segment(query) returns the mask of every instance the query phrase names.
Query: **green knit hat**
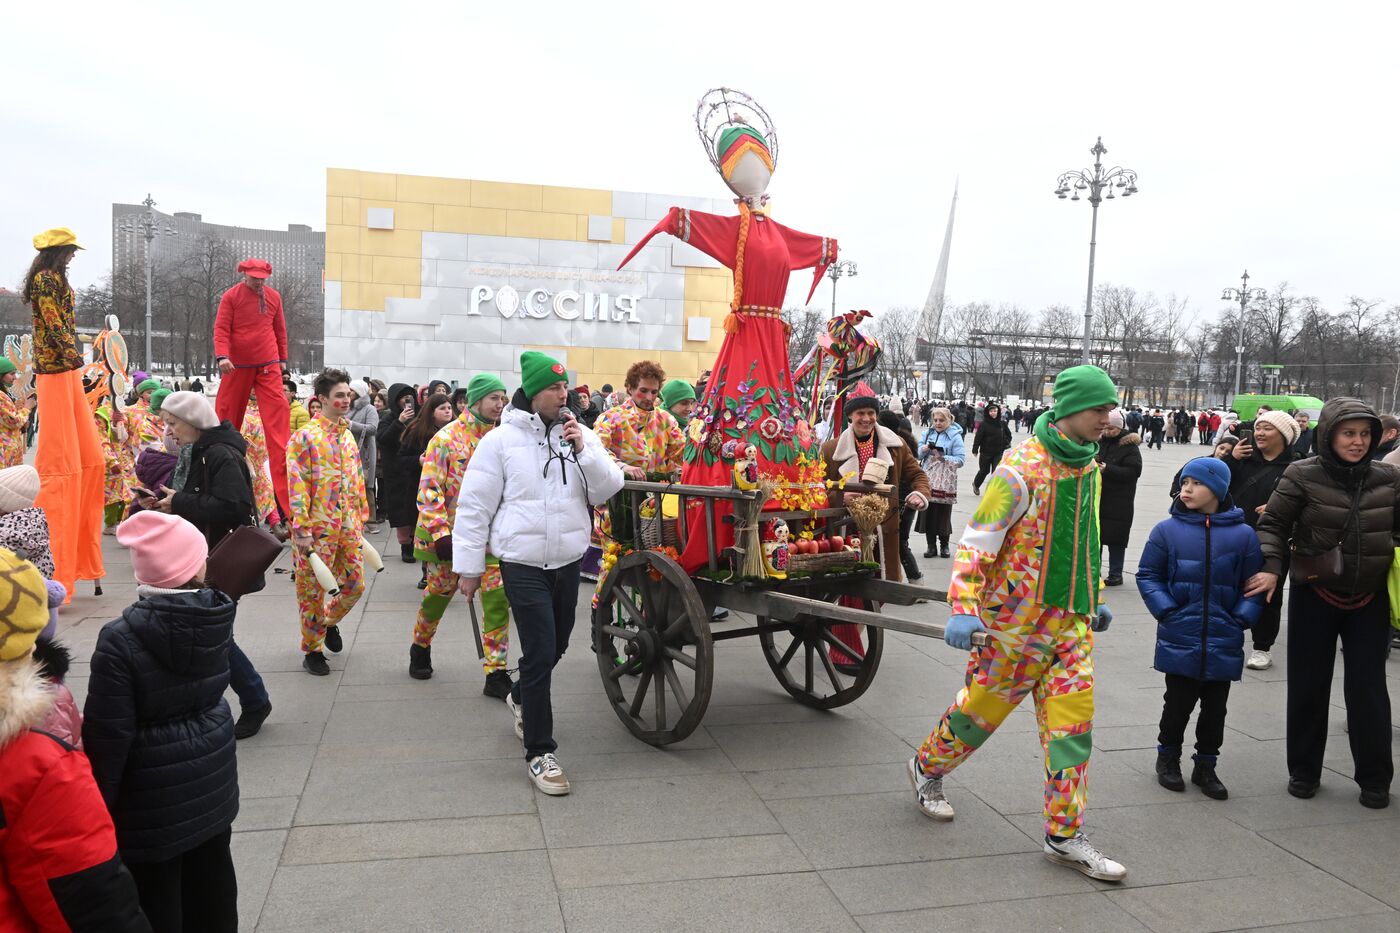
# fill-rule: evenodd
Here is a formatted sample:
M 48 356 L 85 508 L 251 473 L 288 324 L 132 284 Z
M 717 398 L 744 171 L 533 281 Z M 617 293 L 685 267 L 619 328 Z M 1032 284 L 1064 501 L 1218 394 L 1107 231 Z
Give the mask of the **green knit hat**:
M 660 395 L 664 408 L 669 411 L 673 406 L 682 401 L 696 399 L 694 388 L 688 381 L 681 379 L 670 379 L 661 388 Z
M 468 405 L 473 406 L 484 397 L 496 391 L 506 391 L 505 385 L 496 375 L 488 373 L 480 373 L 472 378 L 468 383 L 465 390 Z
M 1116 386 L 1104 370 L 1096 366 L 1086 364 L 1068 368 L 1057 375 L 1052 392 L 1055 400 L 1054 417 L 1066 417 L 1082 411 L 1104 405 L 1117 405 L 1119 400 Z
M 0 356 L 0 376 L 18 371 L 16 365 L 8 357 Z
M 162 403 L 172 394 L 172 390 L 161 388 L 153 393 L 150 402 L 150 410 L 154 413 L 159 413 Z
M 522 376 L 522 390 L 526 398 L 530 399 L 550 385 L 567 380 L 567 374 L 563 365 L 548 355 L 537 351 L 524 351 L 521 356 L 520 365 Z
M 148 378 L 140 383 L 136 388 L 137 396 L 143 395 L 146 391 L 157 390 L 162 388 L 159 382 L 154 379 Z

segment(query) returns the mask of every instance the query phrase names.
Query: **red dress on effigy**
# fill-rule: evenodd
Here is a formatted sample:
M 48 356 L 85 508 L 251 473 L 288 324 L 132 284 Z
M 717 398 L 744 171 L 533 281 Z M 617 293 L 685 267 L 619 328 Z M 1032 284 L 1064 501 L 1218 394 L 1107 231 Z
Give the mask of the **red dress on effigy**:
M 682 475 L 683 484 L 730 487 L 734 460 L 742 458 L 746 445 L 754 445 L 761 475 L 791 482 L 821 483 L 823 476 L 818 446 L 793 387 L 787 348 L 787 328 L 780 314 L 792 271 L 814 267 L 813 289 L 837 254 L 837 240 L 793 230 L 759 213 L 749 213 L 741 256 L 739 243 L 745 216 L 723 216 L 674 207 L 634 249 L 633 254 L 658 233 L 667 233 L 693 246 L 734 271 L 739 290 L 737 306 L 725 326 L 726 334 L 701 401 L 688 428 Z M 703 502 L 690 499 L 687 514 L 688 535 L 680 564 L 691 573 L 707 564 L 707 546 Z M 722 520 L 731 511 L 727 502 L 716 502 L 716 553 L 733 544 L 733 527 Z M 799 491 L 792 490 L 768 503 L 770 508 L 791 507 Z M 801 507 L 823 507 L 826 493 L 814 491 Z

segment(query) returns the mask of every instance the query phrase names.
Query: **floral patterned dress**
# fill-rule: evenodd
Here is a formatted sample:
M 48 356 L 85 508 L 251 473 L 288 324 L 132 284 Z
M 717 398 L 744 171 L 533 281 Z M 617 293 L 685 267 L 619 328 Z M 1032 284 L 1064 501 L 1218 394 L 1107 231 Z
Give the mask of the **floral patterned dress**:
M 826 501 L 816 440 L 805 420 L 791 380 L 786 328 L 781 312 L 792 271 L 815 267 L 814 286 L 824 268 L 838 256 L 835 239 L 798 232 L 758 213 L 751 214 L 741 250 L 740 243 L 741 216 L 724 216 L 674 207 L 651 233 L 666 232 L 708 254 L 741 278 L 741 291 L 704 396 L 687 431 L 682 482 L 695 485 L 730 486 L 733 461 L 742 457 L 747 444 L 756 446 L 760 474 L 811 488 L 811 502 L 774 500 L 772 508 L 820 507 Z M 688 500 L 690 532 L 681 563 L 690 572 L 706 564 L 707 548 L 701 499 Z M 719 552 L 733 543 L 732 526 L 717 520 L 715 548 Z M 717 518 L 729 510 L 726 503 L 716 503 Z
M 125 501 L 131 488 L 139 484 L 135 472 L 135 459 L 130 449 L 124 442 L 125 437 L 122 426 L 111 422 L 110 398 L 99 406 L 94 416 L 102 444 L 105 464 L 104 485 L 104 505 L 111 506 Z
M 0 469 L 22 464 L 25 452 L 25 442 L 24 433 L 28 423 L 28 411 L 10 395 L 8 391 L 0 390 Z

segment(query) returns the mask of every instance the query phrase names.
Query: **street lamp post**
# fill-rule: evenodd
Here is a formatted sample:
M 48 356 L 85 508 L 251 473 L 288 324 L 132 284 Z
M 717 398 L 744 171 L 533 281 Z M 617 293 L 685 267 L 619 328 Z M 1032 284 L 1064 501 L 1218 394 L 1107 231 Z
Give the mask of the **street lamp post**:
M 178 230 L 173 226 L 168 224 L 162 225 L 157 222 L 153 208 L 156 204 L 149 193 L 147 197 L 142 203 L 146 208 L 145 214 L 138 219 L 130 215 L 118 224 L 119 229 L 126 231 L 140 230 L 146 242 L 145 258 L 145 365 L 153 374 L 155 370 L 152 347 L 153 314 L 152 305 L 152 243 L 157 235 L 169 236 L 178 235 Z
M 1268 294 L 1263 288 L 1249 288 L 1247 283 L 1250 278 L 1246 269 L 1242 276 L 1242 286 L 1238 289 L 1229 286 L 1222 291 L 1221 301 L 1238 301 L 1240 306 L 1240 317 L 1236 355 L 1234 394 L 1237 398 L 1241 390 L 1242 382 L 1242 357 L 1244 350 L 1245 322 L 1248 303 L 1252 300 L 1263 300 Z
M 1059 199 L 1081 200 L 1079 192 L 1087 190 L 1092 209 L 1091 234 L 1082 357 L 1082 363 L 1090 363 L 1093 287 L 1097 224 L 1097 211 L 1102 200 L 1115 198 L 1114 188 L 1120 189 L 1123 198 L 1138 193 L 1136 171 L 1116 166 L 1105 170 L 1100 158 L 1108 151 L 1099 138 L 1090 152 L 1096 159 L 1092 169 L 1074 170 L 1060 174 L 1055 192 Z
M 857 267 L 855 262 L 851 260 L 842 260 L 830 265 L 826 273 L 833 283 L 832 304 L 831 318 L 835 317 L 837 313 L 836 308 L 836 284 L 839 278 L 846 276 L 854 277 L 857 273 Z

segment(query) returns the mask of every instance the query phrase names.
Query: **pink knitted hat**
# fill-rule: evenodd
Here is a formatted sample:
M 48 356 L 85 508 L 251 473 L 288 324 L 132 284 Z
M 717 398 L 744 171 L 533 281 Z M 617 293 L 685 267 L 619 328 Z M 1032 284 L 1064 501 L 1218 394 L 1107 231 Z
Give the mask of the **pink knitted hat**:
M 166 588 L 179 587 L 201 572 L 208 557 L 207 541 L 197 528 L 182 518 L 157 511 L 140 511 L 119 525 L 116 534 L 119 543 L 130 549 L 133 572 L 138 584 Z

